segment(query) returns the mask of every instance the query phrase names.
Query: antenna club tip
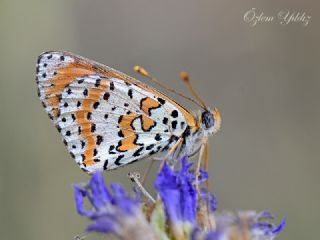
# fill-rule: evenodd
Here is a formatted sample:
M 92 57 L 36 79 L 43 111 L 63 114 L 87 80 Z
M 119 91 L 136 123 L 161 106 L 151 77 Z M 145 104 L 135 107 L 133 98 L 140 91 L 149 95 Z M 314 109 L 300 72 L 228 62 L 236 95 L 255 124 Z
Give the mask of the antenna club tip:
M 189 82 L 189 74 L 187 72 L 183 71 L 180 73 L 180 76 L 181 80 L 186 81 L 184 82 Z
M 148 72 L 142 67 L 138 66 L 134 66 L 133 70 L 134 68 L 134 72 L 135 71 L 140 74 L 144 76 L 149 77 L 150 76 Z

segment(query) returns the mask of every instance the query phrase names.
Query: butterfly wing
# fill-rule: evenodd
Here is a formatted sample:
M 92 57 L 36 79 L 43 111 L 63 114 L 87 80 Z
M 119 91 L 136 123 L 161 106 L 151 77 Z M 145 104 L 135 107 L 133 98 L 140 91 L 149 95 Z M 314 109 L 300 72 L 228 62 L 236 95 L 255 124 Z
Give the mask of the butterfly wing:
M 48 52 L 39 56 L 37 68 L 37 79 L 39 96 L 50 117 L 60 132 L 71 155 L 82 169 L 89 172 L 94 172 L 98 170 L 109 170 L 156 153 L 170 144 L 183 133 L 187 126 L 193 124 L 194 119 L 185 109 L 154 89 L 124 74 L 106 66 L 73 54 L 65 52 Z

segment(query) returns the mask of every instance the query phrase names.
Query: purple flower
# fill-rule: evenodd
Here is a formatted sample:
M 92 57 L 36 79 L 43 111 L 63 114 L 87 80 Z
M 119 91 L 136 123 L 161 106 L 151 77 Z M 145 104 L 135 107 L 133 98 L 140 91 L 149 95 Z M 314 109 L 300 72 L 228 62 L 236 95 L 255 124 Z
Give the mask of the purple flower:
M 196 223 L 197 194 L 195 189 L 193 183 L 194 176 L 188 172 L 192 164 L 186 162 L 185 157 L 182 161 L 182 166 L 180 171 L 174 172 L 165 164 L 162 170 L 156 179 L 155 186 L 159 193 L 162 200 L 168 221 L 172 224 L 176 224 L 182 222 L 187 222 L 193 225 Z
M 117 184 L 112 184 L 111 187 L 112 192 L 109 192 L 104 183 L 102 173 L 97 171 L 92 177 L 89 185 L 74 185 L 76 207 L 79 214 L 93 220 L 93 223 L 88 226 L 86 230 L 89 232 L 97 232 L 107 234 L 112 233 L 120 239 L 129 239 L 128 236 L 145 236 L 154 237 L 154 234 L 140 210 L 141 200 L 136 196 L 131 198 L 121 185 Z M 93 208 L 91 210 L 84 209 L 84 201 L 87 197 Z
M 215 211 L 217 204 L 215 196 L 203 189 L 200 196 L 197 192 L 195 186 L 195 175 L 191 173 L 191 168 L 194 163 L 188 163 L 185 156 L 181 161 L 181 169 L 177 171 L 172 170 L 165 164 L 158 176 L 155 182 L 155 186 L 160 196 L 168 222 L 172 229 L 173 235 L 178 239 L 186 239 L 186 235 L 190 234 L 193 228 L 197 227 L 197 216 L 202 209 L 206 213 Z M 200 174 L 199 183 L 204 182 L 208 177 L 207 172 L 201 170 Z
M 215 216 L 215 220 L 216 224 L 215 229 L 205 234 L 196 230 L 193 232 L 193 236 L 192 240 L 214 240 L 237 239 L 251 239 L 272 240 L 282 231 L 286 224 L 286 220 L 284 218 L 278 226 L 268 221 L 273 218 L 271 214 L 267 212 L 262 212 L 258 213 L 254 211 L 240 211 L 235 213 L 226 213 Z
M 272 239 L 275 237 L 283 230 L 286 225 L 286 220 L 284 217 L 278 226 L 270 222 L 274 217 L 273 216 L 270 212 L 261 212 L 257 214 L 256 213 L 254 220 L 257 223 L 254 223 L 250 226 L 253 233 L 259 235 L 269 236 L 270 238 L 268 239 Z
M 193 174 L 192 163 L 188 163 L 186 158 L 181 159 L 181 167 L 177 170 L 172 169 L 165 164 L 155 181 L 155 186 L 160 198 L 154 203 L 149 201 L 145 201 L 135 192 L 132 197 L 120 184 L 111 184 L 110 189 L 105 186 L 101 172 L 93 174 L 90 183 L 86 185 L 77 184 L 74 188 L 75 192 L 76 207 L 79 214 L 93 220 L 86 230 L 90 232 L 96 232 L 104 234 L 112 234 L 119 239 L 128 240 L 146 239 L 155 240 L 160 239 L 167 240 L 171 239 L 178 240 L 214 240 L 237 239 L 272 240 L 283 230 L 286 224 L 285 218 L 278 226 L 270 221 L 274 218 L 271 213 L 267 212 L 245 211 L 216 213 L 217 201 L 215 196 L 204 188 L 200 188 L 200 192 L 197 191 L 195 185 L 195 175 Z M 202 184 L 208 177 L 208 173 L 201 169 L 199 181 Z M 92 206 L 91 210 L 84 207 L 84 199 L 88 199 Z

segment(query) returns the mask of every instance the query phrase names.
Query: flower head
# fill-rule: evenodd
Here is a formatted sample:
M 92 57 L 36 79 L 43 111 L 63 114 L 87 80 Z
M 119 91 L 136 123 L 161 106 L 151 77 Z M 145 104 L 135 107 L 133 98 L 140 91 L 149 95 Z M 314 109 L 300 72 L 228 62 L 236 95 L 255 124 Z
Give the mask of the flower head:
M 79 214 L 88 218 L 94 221 L 87 227 L 87 231 L 92 231 L 104 234 L 112 234 L 119 239 L 130 240 L 142 239 L 185 240 L 189 239 L 196 240 L 216 240 L 239 239 L 269 240 L 274 239 L 285 226 L 286 222 L 285 219 L 277 226 L 270 222 L 272 215 L 268 212 L 245 211 L 217 213 L 217 201 L 214 195 L 203 188 L 198 192 L 195 185 L 195 176 L 192 172 L 193 163 L 188 163 L 186 158 L 182 158 L 180 169 L 174 170 L 165 164 L 155 181 L 155 186 L 159 196 L 158 200 L 154 203 L 150 204 L 137 194 L 131 195 L 119 184 L 112 184 L 109 191 L 105 185 L 101 173 L 95 173 L 92 177 L 89 185 L 75 185 L 75 190 L 76 206 Z M 201 170 L 200 175 L 199 182 L 202 183 L 208 178 L 208 173 Z M 92 205 L 92 209 L 88 210 L 84 208 L 84 201 L 86 197 Z
M 128 236 L 147 236 L 154 237 L 154 233 L 150 226 L 149 226 L 140 209 L 141 202 L 139 196 L 131 197 L 121 185 L 117 184 L 112 184 L 111 187 L 112 193 L 105 186 L 101 172 L 97 172 L 92 177 L 89 185 L 74 185 L 76 206 L 78 213 L 93 220 L 93 223 L 88 226 L 86 230 L 89 232 L 98 232 L 106 234 L 113 234 L 122 239 L 127 239 Z M 84 207 L 84 201 L 87 197 L 93 208 L 87 211 Z
M 273 219 L 272 215 L 267 212 L 245 211 L 239 211 L 234 213 L 228 212 L 221 214 L 216 214 L 215 218 L 216 224 L 215 228 L 207 233 L 202 232 L 196 230 L 193 234 L 193 240 L 221 240 L 232 239 L 239 240 L 243 239 L 247 240 L 251 239 L 256 240 L 271 240 L 275 238 L 278 234 L 285 227 L 286 223 L 285 219 L 282 220 L 280 224 L 276 226 L 276 225 L 270 222 L 270 219 Z
M 189 172 L 191 165 L 187 163 L 185 157 L 182 161 L 182 166 L 180 171 L 173 171 L 165 164 L 162 170 L 158 176 L 155 182 L 155 186 L 159 194 L 164 205 L 167 218 L 170 224 L 187 223 L 194 224 L 196 221 L 196 208 L 197 194 L 195 189 L 193 185 L 193 176 Z

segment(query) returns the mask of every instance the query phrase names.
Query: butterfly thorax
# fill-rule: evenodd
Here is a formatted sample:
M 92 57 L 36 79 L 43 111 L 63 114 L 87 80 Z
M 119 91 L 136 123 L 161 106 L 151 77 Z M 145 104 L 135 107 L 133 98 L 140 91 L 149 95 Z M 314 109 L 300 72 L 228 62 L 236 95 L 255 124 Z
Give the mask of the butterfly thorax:
M 197 123 L 196 127 L 191 128 L 190 126 L 187 127 L 181 137 L 183 138 L 183 143 L 178 155 L 181 156 L 185 155 L 192 156 L 197 153 L 200 149 L 202 142 L 206 137 L 215 133 L 220 129 L 221 121 L 220 114 L 217 109 L 212 110 L 214 111 L 209 110 L 205 110 L 201 112 L 199 112 L 195 118 Z

